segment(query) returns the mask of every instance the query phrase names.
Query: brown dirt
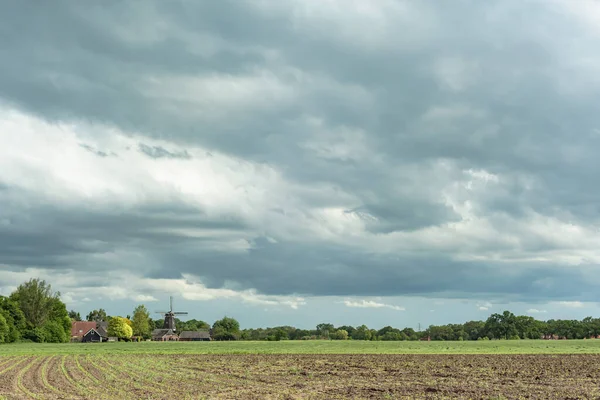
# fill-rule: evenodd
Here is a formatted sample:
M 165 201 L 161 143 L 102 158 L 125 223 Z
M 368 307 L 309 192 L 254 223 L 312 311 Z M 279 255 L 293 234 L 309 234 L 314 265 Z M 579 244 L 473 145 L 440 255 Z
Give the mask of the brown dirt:
M 13 357 L 6 363 L 7 358 L 0 357 L 0 396 L 9 399 L 85 399 L 109 398 L 154 399 L 192 398 L 247 399 L 438 399 L 447 398 L 480 399 L 500 398 L 511 399 L 600 399 L 600 355 L 329 355 L 139 355 L 77 356 L 69 355 L 63 361 L 63 356 Z

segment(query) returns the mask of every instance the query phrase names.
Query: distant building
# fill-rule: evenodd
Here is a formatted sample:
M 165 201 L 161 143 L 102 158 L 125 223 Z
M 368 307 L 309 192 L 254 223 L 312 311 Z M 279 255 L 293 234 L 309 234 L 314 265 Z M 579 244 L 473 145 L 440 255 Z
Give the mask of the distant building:
M 103 342 L 107 342 L 108 340 L 108 336 L 106 331 L 101 327 L 99 328 L 93 328 L 91 329 L 83 336 L 82 341 L 84 343 Z
M 97 323 L 94 321 L 72 321 L 71 334 L 71 341 L 78 342 L 82 341 L 83 337 L 90 329 L 94 329 L 97 327 Z
M 208 331 L 182 331 L 179 336 L 179 341 L 210 341 L 211 339 L 210 332 Z
M 179 339 L 178 335 L 171 329 L 154 329 L 151 335 L 152 337 L 152 341 L 178 341 Z

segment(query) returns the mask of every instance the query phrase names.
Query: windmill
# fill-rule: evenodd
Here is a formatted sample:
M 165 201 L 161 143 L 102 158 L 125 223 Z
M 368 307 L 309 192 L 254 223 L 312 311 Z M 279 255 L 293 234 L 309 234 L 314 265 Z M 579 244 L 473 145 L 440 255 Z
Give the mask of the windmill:
M 157 311 L 155 312 L 161 314 L 165 317 L 163 329 L 169 329 L 173 330 L 174 333 L 176 329 L 175 322 L 175 315 L 186 315 L 189 313 L 187 312 L 174 312 L 173 309 L 173 298 L 174 297 L 170 296 L 170 310 L 166 312 L 161 311 Z

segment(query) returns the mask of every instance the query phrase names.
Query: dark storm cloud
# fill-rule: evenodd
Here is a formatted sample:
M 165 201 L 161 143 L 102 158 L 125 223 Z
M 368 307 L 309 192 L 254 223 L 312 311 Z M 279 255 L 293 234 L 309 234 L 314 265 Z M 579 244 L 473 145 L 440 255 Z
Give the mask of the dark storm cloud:
M 236 237 L 241 234 L 248 228 L 245 223 L 234 216 L 230 218 L 211 219 L 202 210 L 173 202 L 166 204 L 151 204 L 141 207 L 130 208 L 123 206 L 99 209 L 92 204 L 79 204 L 75 206 L 57 206 L 38 201 L 22 201 L 23 199 L 36 197 L 32 194 L 15 189 L 10 197 L 0 197 L 1 203 L 10 206 L 0 212 L 0 255 L 0 264 L 22 266 L 42 266 L 52 268 L 73 268 L 78 270 L 95 269 L 97 264 L 85 262 L 85 258 L 121 251 L 138 251 L 145 248 L 151 248 L 155 250 L 168 249 L 175 245 L 202 248 L 218 238 Z M 205 237 L 189 236 L 195 230 L 212 230 L 216 237 Z M 106 264 L 102 268 L 112 269 L 124 267 L 117 259 L 116 265 Z
M 522 221 L 531 211 L 587 225 L 599 222 L 600 191 L 597 181 L 600 119 L 596 111 L 600 90 L 578 73 L 579 58 L 586 59 L 598 43 L 570 47 L 572 37 L 585 37 L 585 30 L 561 11 L 538 3 L 510 1 L 495 5 L 482 2 L 422 2 L 406 15 L 388 13 L 389 32 L 370 41 L 369 20 L 348 7 L 328 16 L 303 14 L 301 4 L 239 1 L 105 3 L 96 6 L 57 1 L 29 7 L 26 2 L 6 2 L 1 6 L 0 99 L 50 121 L 85 121 L 105 123 L 139 135 L 171 141 L 176 146 L 199 146 L 277 168 L 291 182 L 307 186 L 322 184 L 335 187 L 357 199 L 345 212 L 362 219 L 368 232 L 380 235 L 444 226 L 462 218 L 438 194 L 448 184 L 465 178 L 455 171 L 440 174 L 435 161 L 448 161 L 457 169 L 483 169 L 502 178 L 479 191 L 472 212 L 491 221 L 504 232 L 515 231 L 503 216 Z M 120 249 L 132 249 L 152 255 L 159 265 L 146 275 L 176 277 L 184 271 L 199 275 L 215 288 L 229 281 L 270 294 L 365 295 L 432 294 L 475 296 L 482 295 L 567 298 L 590 286 L 577 269 L 566 269 L 558 262 L 514 262 L 518 273 L 503 274 L 504 263 L 457 262 L 451 251 L 400 255 L 395 259 L 355 248 L 299 238 L 297 242 L 256 242 L 248 252 L 227 253 L 208 249 L 211 238 L 191 237 L 180 232 L 187 229 L 218 230 L 228 237 L 246 239 L 254 228 L 235 214 L 230 221 L 203 215 L 201 210 L 164 201 L 163 210 L 131 208 L 109 211 L 83 206 L 71 211 L 52 205 L 7 209 L 9 223 L 0 224 L 0 264 L 85 267 L 84 257 Z M 364 133 L 364 143 L 350 141 L 348 153 L 320 153 L 305 144 L 338 129 L 355 131 Z M 534 252 L 559 246 L 545 238 L 523 238 L 515 250 L 498 241 L 495 250 Z M 139 151 L 152 158 L 192 158 L 188 152 L 140 143 Z M 249 101 L 232 101 L 227 91 L 244 84 L 245 79 L 259 79 Z M 190 89 L 195 78 L 203 82 L 219 77 L 223 79 L 216 92 Z M 343 37 L 335 20 L 353 15 L 355 35 Z M 306 207 L 333 206 L 334 199 L 305 194 Z M 102 157 L 109 154 L 90 145 L 81 146 Z M 355 149 L 369 153 L 357 157 Z

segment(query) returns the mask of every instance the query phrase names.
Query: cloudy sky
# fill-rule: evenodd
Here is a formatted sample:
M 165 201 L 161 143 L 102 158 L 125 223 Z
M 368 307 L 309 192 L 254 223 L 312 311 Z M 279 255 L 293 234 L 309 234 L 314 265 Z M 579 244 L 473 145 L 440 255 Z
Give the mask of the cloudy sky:
M 224 315 L 234 316 L 246 327 L 286 324 L 312 328 L 318 323 L 412 326 L 480 319 L 505 309 L 542 318 L 578 318 L 599 314 L 600 254 L 600 157 L 600 55 L 600 3 L 585 0 L 421 1 L 383 0 L 272 0 L 158 1 L 2 3 L 0 10 L 0 292 L 5 295 L 30 276 L 47 279 L 71 307 L 83 313 L 102 306 L 111 314 L 127 314 L 140 302 L 153 311 L 165 308 L 172 294 L 177 307 L 211 323 Z

